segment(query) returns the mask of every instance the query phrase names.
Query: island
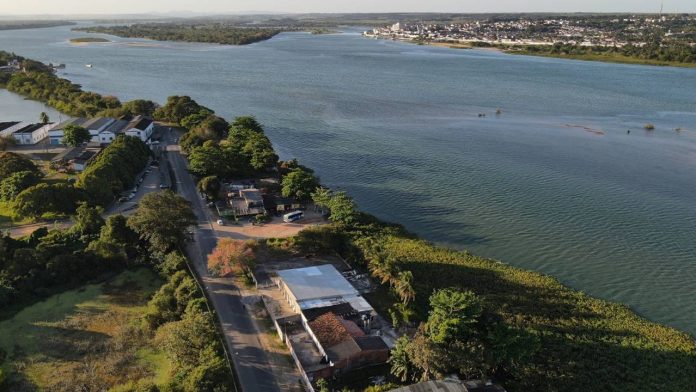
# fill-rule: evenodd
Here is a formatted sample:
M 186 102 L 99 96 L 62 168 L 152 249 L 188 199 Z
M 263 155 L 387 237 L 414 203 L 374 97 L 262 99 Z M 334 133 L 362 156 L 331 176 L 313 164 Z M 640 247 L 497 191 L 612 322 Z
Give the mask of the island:
M 110 40 L 102 38 L 96 37 L 83 37 L 79 38 L 75 38 L 69 40 L 71 41 L 69 42 L 78 44 L 85 43 L 106 43 L 111 42 Z
M 77 31 L 107 34 L 127 38 L 141 38 L 164 41 L 175 41 L 209 43 L 214 43 L 228 45 L 246 45 L 270 39 L 282 31 L 276 28 L 242 27 L 224 23 L 145 23 L 117 26 L 102 26 L 79 28 L 73 29 Z
M 76 25 L 76 23 L 74 22 L 62 20 L 49 21 L 45 20 L 5 20 L 0 22 L 0 30 L 15 30 L 24 29 L 47 28 L 52 27 L 65 26 Z

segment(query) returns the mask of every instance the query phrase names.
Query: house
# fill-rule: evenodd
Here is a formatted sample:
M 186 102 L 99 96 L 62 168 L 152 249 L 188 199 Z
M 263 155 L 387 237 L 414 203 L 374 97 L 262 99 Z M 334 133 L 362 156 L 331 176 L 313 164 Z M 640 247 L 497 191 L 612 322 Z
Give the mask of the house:
M 421 382 L 411 385 L 393 389 L 389 392 L 506 392 L 506 390 L 501 386 L 488 381 L 476 380 L 460 381 L 456 379 L 446 379 L 444 380 L 433 380 Z
M 240 196 L 244 199 L 247 209 L 256 208 L 264 208 L 263 198 L 261 192 L 257 189 L 244 189 L 240 191 Z
M 343 277 L 333 265 L 327 264 L 323 265 L 278 271 L 278 284 L 291 307 L 296 311 L 333 305 L 344 302 L 355 304 L 357 311 L 365 308 L 365 303 L 370 309 L 369 304 L 359 301 L 363 298 L 355 287 Z
M 19 145 L 31 145 L 35 144 L 48 137 L 48 131 L 56 124 L 50 123 L 45 124 L 41 123 L 35 124 L 29 124 L 13 132 L 12 135 Z
M 12 121 L 8 122 L 0 122 L 0 136 L 8 136 L 12 134 L 17 130 L 23 127 L 25 124 L 21 122 L 17 121 Z
M 84 146 L 80 146 L 78 147 L 73 147 L 65 149 L 64 151 L 54 157 L 51 161 L 51 165 L 59 170 L 63 170 L 67 169 L 78 172 L 84 171 L 84 170 L 91 162 L 94 157 L 102 151 L 101 147 L 92 148 Z
M 152 119 L 142 116 L 136 116 L 129 122 L 123 130 L 126 135 L 137 137 L 144 142 L 148 140 L 151 137 L 154 130 L 154 123 Z
M 382 324 L 375 311 L 359 292 L 332 264 L 314 266 L 277 271 L 277 276 L 274 280 L 283 294 L 278 298 L 288 303 L 290 309 L 282 317 L 274 319 L 278 332 L 289 347 L 307 390 L 314 391 L 313 382 L 321 378 L 333 378 L 386 363 L 389 356 L 389 348 L 381 336 Z
M 275 197 L 274 203 L 275 205 L 275 211 L 279 213 L 283 213 L 289 211 L 293 211 L 302 208 L 302 205 L 297 200 L 293 198 L 289 198 Z

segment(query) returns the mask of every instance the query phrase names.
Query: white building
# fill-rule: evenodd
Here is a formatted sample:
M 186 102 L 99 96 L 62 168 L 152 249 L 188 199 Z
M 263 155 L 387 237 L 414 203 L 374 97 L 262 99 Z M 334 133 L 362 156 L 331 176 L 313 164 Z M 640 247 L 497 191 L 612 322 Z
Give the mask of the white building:
M 140 140 L 144 142 L 148 140 L 151 136 L 154 130 L 154 122 L 150 119 L 143 116 L 137 116 L 129 122 L 124 130 L 124 133 L 129 136 L 132 136 L 140 138 Z
M 16 140 L 18 144 L 23 145 L 31 145 L 36 144 L 47 137 L 49 130 L 56 124 L 50 123 L 45 124 L 41 123 L 35 124 L 29 124 L 13 132 L 12 135 Z
M 110 144 L 120 134 L 125 134 L 131 136 L 137 137 L 144 142 L 150 138 L 154 130 L 154 121 L 143 116 L 138 116 L 130 120 L 119 120 L 112 118 L 99 117 L 90 119 L 84 118 L 71 119 L 60 124 L 49 131 L 50 144 L 54 145 L 63 144 L 64 128 L 71 124 L 85 128 L 90 132 L 91 138 L 91 142 L 102 144 Z
M 92 137 L 91 142 L 100 143 L 100 134 L 117 121 L 113 118 L 97 117 L 89 120 L 80 125 L 89 131 Z

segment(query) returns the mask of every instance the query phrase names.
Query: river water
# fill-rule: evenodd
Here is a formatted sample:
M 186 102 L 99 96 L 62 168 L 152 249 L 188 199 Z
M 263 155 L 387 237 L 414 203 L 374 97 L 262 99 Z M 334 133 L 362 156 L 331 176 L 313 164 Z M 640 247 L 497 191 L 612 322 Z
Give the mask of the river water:
M 572 61 L 507 55 L 485 50 L 457 50 L 366 39 L 355 32 L 331 35 L 285 33 L 265 42 L 243 47 L 161 42 L 110 37 L 114 43 L 76 46 L 67 39 L 85 35 L 65 27 L 0 32 L 0 48 L 46 62 L 66 63 L 67 67 L 61 74 L 87 89 L 128 99 L 147 98 L 162 102 L 171 94 L 187 94 L 226 117 L 253 113 L 262 122 L 282 158 L 296 157 L 316 170 L 325 184 L 348 191 L 363 209 L 385 219 L 399 222 L 426 239 L 556 276 L 566 284 L 602 298 L 626 303 L 645 317 L 696 333 L 696 70 Z M 645 123 L 654 123 L 656 131 L 642 130 Z

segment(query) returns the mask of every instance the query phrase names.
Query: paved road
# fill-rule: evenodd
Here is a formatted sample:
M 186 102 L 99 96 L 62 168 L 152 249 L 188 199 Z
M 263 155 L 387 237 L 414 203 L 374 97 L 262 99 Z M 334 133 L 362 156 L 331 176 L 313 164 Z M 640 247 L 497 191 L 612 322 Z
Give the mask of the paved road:
M 216 234 L 207 210 L 187 169 L 185 160 L 175 145 L 169 145 L 175 136 L 165 135 L 163 141 L 166 145 L 168 159 L 175 173 L 177 191 L 191 202 L 199 222 L 194 232 L 194 242 L 188 246 L 189 257 L 193 262 L 197 273 L 200 277 L 220 320 L 225 338 L 243 391 L 247 392 L 264 391 L 280 391 L 285 389 L 280 384 L 273 366 L 258 337 L 260 334 L 243 304 L 241 293 L 230 279 L 213 279 L 208 272 L 206 260 L 208 255 L 216 245 Z

